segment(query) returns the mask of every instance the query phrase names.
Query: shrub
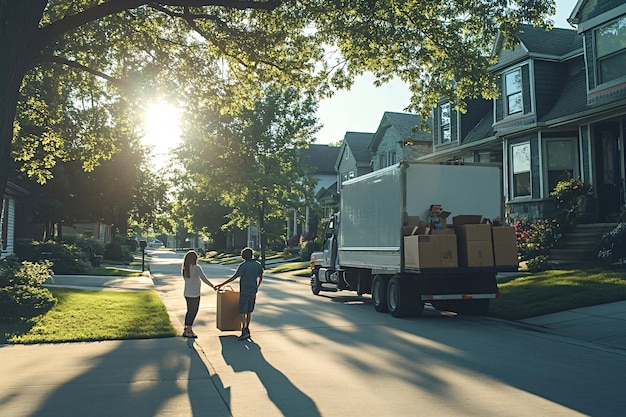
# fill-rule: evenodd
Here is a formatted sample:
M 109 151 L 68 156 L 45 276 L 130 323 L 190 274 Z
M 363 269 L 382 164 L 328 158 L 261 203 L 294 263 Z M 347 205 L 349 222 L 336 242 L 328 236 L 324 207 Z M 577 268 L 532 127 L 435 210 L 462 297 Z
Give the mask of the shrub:
M 614 259 L 616 260 L 626 256 L 626 223 L 619 223 L 613 230 L 603 235 L 601 241 L 600 248 L 598 252 L 598 258 L 605 259 Z
M 75 244 L 60 243 L 53 241 L 42 242 L 25 239 L 16 239 L 15 252 L 20 260 L 26 260 L 32 262 L 38 262 L 48 260 L 52 261 L 52 268 L 55 274 L 77 274 L 86 272 L 90 266 L 90 260 L 88 255 Z
M 549 256 L 549 251 L 561 236 L 559 223 L 555 220 L 541 220 L 530 222 L 525 220 L 515 222 L 518 251 L 522 260 L 529 260 L 541 255 Z
M 550 268 L 548 262 L 550 258 L 549 255 L 539 255 L 527 261 L 527 267 L 530 272 L 539 272 Z
M 0 261 L 0 320 L 26 320 L 44 313 L 54 306 L 57 300 L 48 289 L 41 287 L 44 281 L 52 277 L 52 264 L 48 261 L 33 263 L 24 261 L 21 265 L 15 256 Z
M 118 241 L 113 241 L 105 246 L 104 254 L 104 258 L 110 260 L 116 261 L 129 262 L 133 260 L 133 256 L 128 246 L 122 245 Z
M 570 179 L 559 181 L 550 195 L 556 198 L 556 205 L 560 218 L 568 224 L 574 224 L 577 210 L 577 203 L 578 197 L 591 194 L 591 186 L 580 179 L 568 178 Z
M 311 240 L 304 242 L 300 245 L 301 249 L 299 254 L 301 262 L 302 261 L 309 261 L 311 258 L 312 253 L 315 251 L 315 241 Z

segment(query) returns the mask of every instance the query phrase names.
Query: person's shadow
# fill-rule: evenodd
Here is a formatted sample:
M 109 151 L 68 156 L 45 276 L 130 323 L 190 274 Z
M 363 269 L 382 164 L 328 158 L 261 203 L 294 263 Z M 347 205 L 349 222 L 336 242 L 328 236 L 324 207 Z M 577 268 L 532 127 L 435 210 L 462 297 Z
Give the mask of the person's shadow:
M 313 400 L 291 383 L 287 377 L 267 362 L 262 354 L 261 347 L 250 339 L 244 342 L 240 341 L 235 336 L 220 336 L 220 342 L 222 346 L 222 354 L 225 361 L 235 372 L 250 371 L 255 372 L 258 378 L 264 386 L 270 399 L 285 416 L 322 416 Z

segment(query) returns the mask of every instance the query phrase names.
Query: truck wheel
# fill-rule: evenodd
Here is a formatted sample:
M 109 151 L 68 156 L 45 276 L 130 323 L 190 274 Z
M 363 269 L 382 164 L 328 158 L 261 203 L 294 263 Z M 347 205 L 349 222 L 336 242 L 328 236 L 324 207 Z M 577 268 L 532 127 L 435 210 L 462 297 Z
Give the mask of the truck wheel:
M 315 295 L 319 295 L 320 292 L 322 287 L 319 278 L 319 272 L 318 270 L 314 270 L 310 278 L 310 282 L 312 293 Z
M 412 298 L 410 281 L 395 274 L 389 281 L 387 292 L 388 308 L 391 315 L 397 318 L 408 316 L 411 312 L 411 305 Z
M 383 313 L 388 311 L 387 297 L 387 293 L 388 279 L 381 275 L 376 275 L 372 283 L 372 298 L 375 310 Z

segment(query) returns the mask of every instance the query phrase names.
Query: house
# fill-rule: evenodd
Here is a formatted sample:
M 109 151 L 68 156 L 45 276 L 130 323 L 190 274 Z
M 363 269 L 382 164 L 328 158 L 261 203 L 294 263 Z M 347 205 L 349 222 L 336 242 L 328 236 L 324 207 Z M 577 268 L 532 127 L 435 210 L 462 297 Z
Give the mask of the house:
M 312 195 L 318 198 L 328 199 L 327 194 L 336 188 L 336 173 L 334 165 L 338 155 L 340 148 L 336 146 L 332 146 L 324 144 L 310 144 L 308 148 L 300 150 L 301 163 L 310 170 L 310 177 L 313 178 L 315 183 L 311 191 Z M 304 213 L 300 212 L 294 207 L 288 209 L 289 217 L 287 220 L 287 239 L 301 234 L 316 233 L 317 231 L 318 215 L 309 204 L 304 207 Z
M 372 166 L 374 171 L 397 163 L 404 160 L 414 160 L 420 157 L 431 153 L 433 144 L 431 135 L 426 129 L 422 129 L 422 121 L 420 116 L 408 113 L 385 112 L 382 117 L 378 127 L 371 140 L 368 149 L 372 156 Z M 431 120 L 426 122 L 429 127 Z
M 330 188 L 324 190 L 316 196 L 323 208 L 323 217 L 327 218 L 337 211 L 339 206 L 339 196 L 341 188 L 343 182 L 372 171 L 372 159 L 368 147 L 373 137 L 374 133 L 359 132 L 347 132 L 345 134 L 333 168 L 336 173 L 335 182 Z
M 599 5 L 597 1 L 579 0 L 568 21 L 577 26 L 577 30 L 555 28 L 548 31 L 522 24 L 518 37 L 520 44 L 504 50 L 502 39 L 497 39 L 494 49 L 498 59 L 492 70 L 500 79 L 500 96 L 492 102 L 477 100 L 469 102 L 466 115 L 459 114 L 443 99 L 433 112 L 433 153 L 420 159 L 431 161 L 502 162 L 505 212 L 508 221 L 523 219 L 533 220 L 554 217 L 555 205 L 550 193 L 558 181 L 569 177 L 580 178 L 591 184 L 598 201 L 597 220 L 604 221 L 616 218 L 624 208 L 624 182 L 626 166 L 625 136 L 626 132 L 626 6 L 622 1 L 608 0 Z
M 8 182 L 6 186 L 5 193 L 2 200 L 0 219 L 0 258 L 4 258 L 13 254 L 14 252 L 15 228 L 15 223 L 16 203 L 19 198 L 27 195 L 29 193 L 14 183 Z

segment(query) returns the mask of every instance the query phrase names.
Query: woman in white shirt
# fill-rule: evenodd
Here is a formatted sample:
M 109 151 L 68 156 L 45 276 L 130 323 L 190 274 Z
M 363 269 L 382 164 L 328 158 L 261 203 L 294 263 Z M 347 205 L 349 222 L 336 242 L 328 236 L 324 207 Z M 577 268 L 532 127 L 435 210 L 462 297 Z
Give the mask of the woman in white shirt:
M 182 272 L 184 279 L 184 294 L 187 306 L 187 312 L 185 317 L 183 337 L 188 337 L 195 338 L 198 336 L 192 331 L 192 326 L 199 309 L 201 290 L 201 281 L 214 288 L 213 284 L 208 280 L 201 267 L 197 262 L 199 257 L 195 251 L 191 250 L 185 254 L 183 261 Z

